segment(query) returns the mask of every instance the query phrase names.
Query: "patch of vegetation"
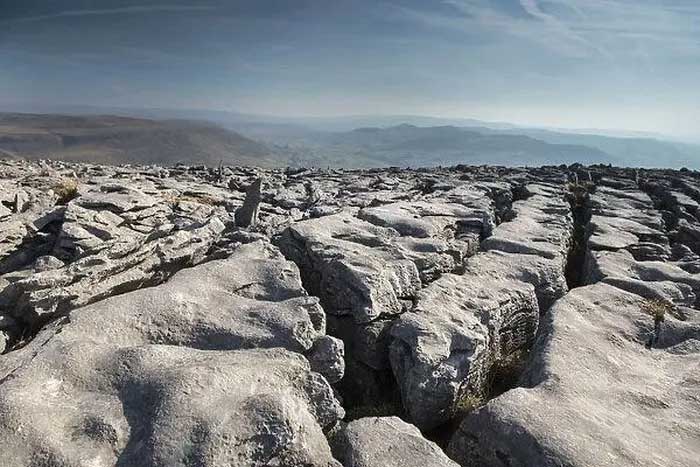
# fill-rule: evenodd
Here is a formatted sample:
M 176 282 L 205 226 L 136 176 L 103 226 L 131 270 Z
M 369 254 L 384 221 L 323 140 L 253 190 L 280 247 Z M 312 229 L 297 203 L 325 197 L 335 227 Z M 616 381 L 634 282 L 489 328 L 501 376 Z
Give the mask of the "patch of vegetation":
M 486 400 L 481 396 L 473 393 L 467 392 L 461 397 L 456 401 L 455 407 L 455 417 L 462 418 L 474 410 L 486 404 Z
M 662 329 L 662 324 L 665 320 L 667 314 L 674 315 L 674 305 L 666 300 L 656 299 L 645 299 L 640 305 L 641 311 L 651 316 L 654 321 L 654 329 L 645 345 L 649 349 L 655 347 L 660 338 Z
M 525 368 L 529 355 L 529 351 L 523 350 L 514 352 L 507 356 L 496 361 L 488 374 L 487 389 L 489 399 L 499 396 L 507 391 L 516 387 L 521 375 Z
M 477 391 L 467 389 L 457 401 L 454 408 L 455 412 L 455 418 L 459 420 L 474 410 L 484 405 L 490 400 L 516 387 L 522 373 L 528 360 L 529 352 L 525 350 L 515 352 L 494 362 L 487 374 L 484 389 Z
M 64 205 L 74 199 L 78 196 L 78 181 L 73 178 L 64 178 L 52 188 L 57 197 L 57 204 Z
M 654 323 L 658 324 L 665 321 L 665 317 L 667 313 L 672 315 L 673 309 L 673 305 L 665 300 L 657 299 L 645 299 L 640 306 L 640 307 L 643 312 L 649 315 L 654 319 Z
M 567 184 L 568 195 L 570 203 L 574 209 L 586 206 L 588 202 L 590 193 L 594 191 L 595 187 L 594 183 L 586 181 L 587 182 L 571 182 Z

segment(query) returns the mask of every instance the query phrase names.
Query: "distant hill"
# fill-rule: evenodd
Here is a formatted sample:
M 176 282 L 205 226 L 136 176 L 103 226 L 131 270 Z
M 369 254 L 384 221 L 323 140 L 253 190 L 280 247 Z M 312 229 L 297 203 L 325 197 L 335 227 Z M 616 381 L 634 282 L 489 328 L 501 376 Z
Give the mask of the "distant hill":
M 264 144 L 212 123 L 187 120 L 158 120 L 108 115 L 75 115 L 0 113 L 0 157 L 45 158 L 111 164 L 133 163 L 171 165 L 178 163 L 216 165 L 221 161 L 228 165 L 285 166 L 375 167 L 392 165 L 407 166 L 430 166 L 462 163 L 475 164 L 533 165 L 580 162 L 615 162 L 609 155 L 599 150 L 584 146 L 547 143 L 527 136 L 487 134 L 450 126 L 420 127 L 405 124 L 387 128 L 363 128 L 346 132 L 313 132 L 313 140 L 297 146 Z M 276 130 L 287 128 L 281 123 Z
M 588 146 L 568 144 L 553 144 L 523 135 L 499 134 L 494 133 L 488 134 L 453 126 L 419 127 L 413 125 L 404 124 L 387 128 L 361 128 L 348 132 L 328 134 L 325 138 L 325 143 L 330 153 L 344 153 L 357 155 L 383 165 L 445 165 L 461 163 L 472 164 L 534 165 L 569 163 L 617 163 L 616 159 L 606 152 Z
M 229 165 L 245 165 L 278 166 L 278 156 L 267 146 L 214 124 L 199 121 L 169 120 L 163 121 L 138 118 L 99 115 L 81 116 L 0 113 L 0 157 L 44 158 L 110 164 L 134 163 L 172 165 L 179 163 L 216 165 L 221 161 Z
M 615 157 L 620 165 L 647 167 L 700 168 L 700 146 L 696 145 L 662 140 L 655 137 L 644 136 L 624 137 L 611 136 L 588 133 L 571 133 L 547 130 L 520 128 L 516 130 L 496 130 L 485 128 L 478 128 L 477 131 L 493 134 L 514 134 L 525 135 L 551 144 L 567 144 L 582 145 L 599 149 Z
M 406 116 L 408 123 L 394 125 L 402 116 L 315 118 L 290 118 L 247 115 L 233 112 L 143 109 L 140 115 L 128 116 L 129 109 L 113 109 L 116 115 L 100 115 L 86 108 L 81 116 L 53 114 L 0 113 L 0 157 L 50 158 L 111 164 L 132 163 L 171 165 L 178 163 L 216 165 L 221 161 L 228 165 L 341 167 L 428 166 L 460 164 L 538 165 L 568 163 L 610 163 L 623 166 L 700 168 L 700 146 L 663 140 L 642 135 L 626 137 L 515 127 L 509 124 Z M 361 123 L 373 123 L 360 129 L 338 129 Z

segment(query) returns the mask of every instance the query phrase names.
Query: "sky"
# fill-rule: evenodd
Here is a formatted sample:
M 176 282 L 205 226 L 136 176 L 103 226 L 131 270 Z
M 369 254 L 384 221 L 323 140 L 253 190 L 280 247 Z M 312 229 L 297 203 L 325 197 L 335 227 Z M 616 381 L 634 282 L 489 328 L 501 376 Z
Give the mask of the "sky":
M 472 118 L 560 128 L 600 128 L 648 131 L 700 141 L 700 3 L 696 0 L 271 0 L 99 0 L 0 0 L 0 109 L 25 105 L 76 105 L 224 110 L 284 116 L 319 116 L 404 114 Z

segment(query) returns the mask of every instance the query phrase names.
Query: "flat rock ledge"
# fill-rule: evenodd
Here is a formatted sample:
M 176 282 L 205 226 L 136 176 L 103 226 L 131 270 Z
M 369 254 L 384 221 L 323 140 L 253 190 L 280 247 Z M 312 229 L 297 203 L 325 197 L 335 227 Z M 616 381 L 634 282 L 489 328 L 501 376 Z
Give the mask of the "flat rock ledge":
M 328 382 L 342 378 L 343 345 L 326 345 L 325 316 L 316 298 L 309 297 L 301 287 L 296 265 L 285 260 L 273 247 L 260 241 L 241 246 L 227 259 L 213 261 L 175 273 L 165 284 L 112 297 L 70 312 L 69 317 L 44 328 L 28 346 L 3 356 L 0 404 L 0 437 L 4 447 L 4 465 L 99 465 L 265 465 L 275 459 L 284 465 L 336 466 L 323 433 L 345 415 Z M 323 359 L 316 358 L 318 343 L 325 354 Z

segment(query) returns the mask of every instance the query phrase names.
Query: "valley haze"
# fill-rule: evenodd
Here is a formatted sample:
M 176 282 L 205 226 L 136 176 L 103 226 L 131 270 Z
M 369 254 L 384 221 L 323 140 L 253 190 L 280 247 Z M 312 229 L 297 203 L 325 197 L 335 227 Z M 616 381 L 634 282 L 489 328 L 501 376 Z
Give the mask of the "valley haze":
M 57 159 L 75 161 L 120 164 L 128 163 L 161 164 L 252 165 L 264 167 L 343 167 L 350 168 L 400 166 L 408 167 L 464 164 L 520 166 L 554 165 L 575 163 L 646 167 L 700 168 L 700 145 L 663 139 L 657 135 L 613 131 L 602 134 L 523 127 L 501 122 L 484 122 L 472 119 L 453 119 L 402 115 L 295 118 L 261 116 L 222 111 L 67 107 L 76 114 L 44 113 L 0 113 L 0 157 Z

